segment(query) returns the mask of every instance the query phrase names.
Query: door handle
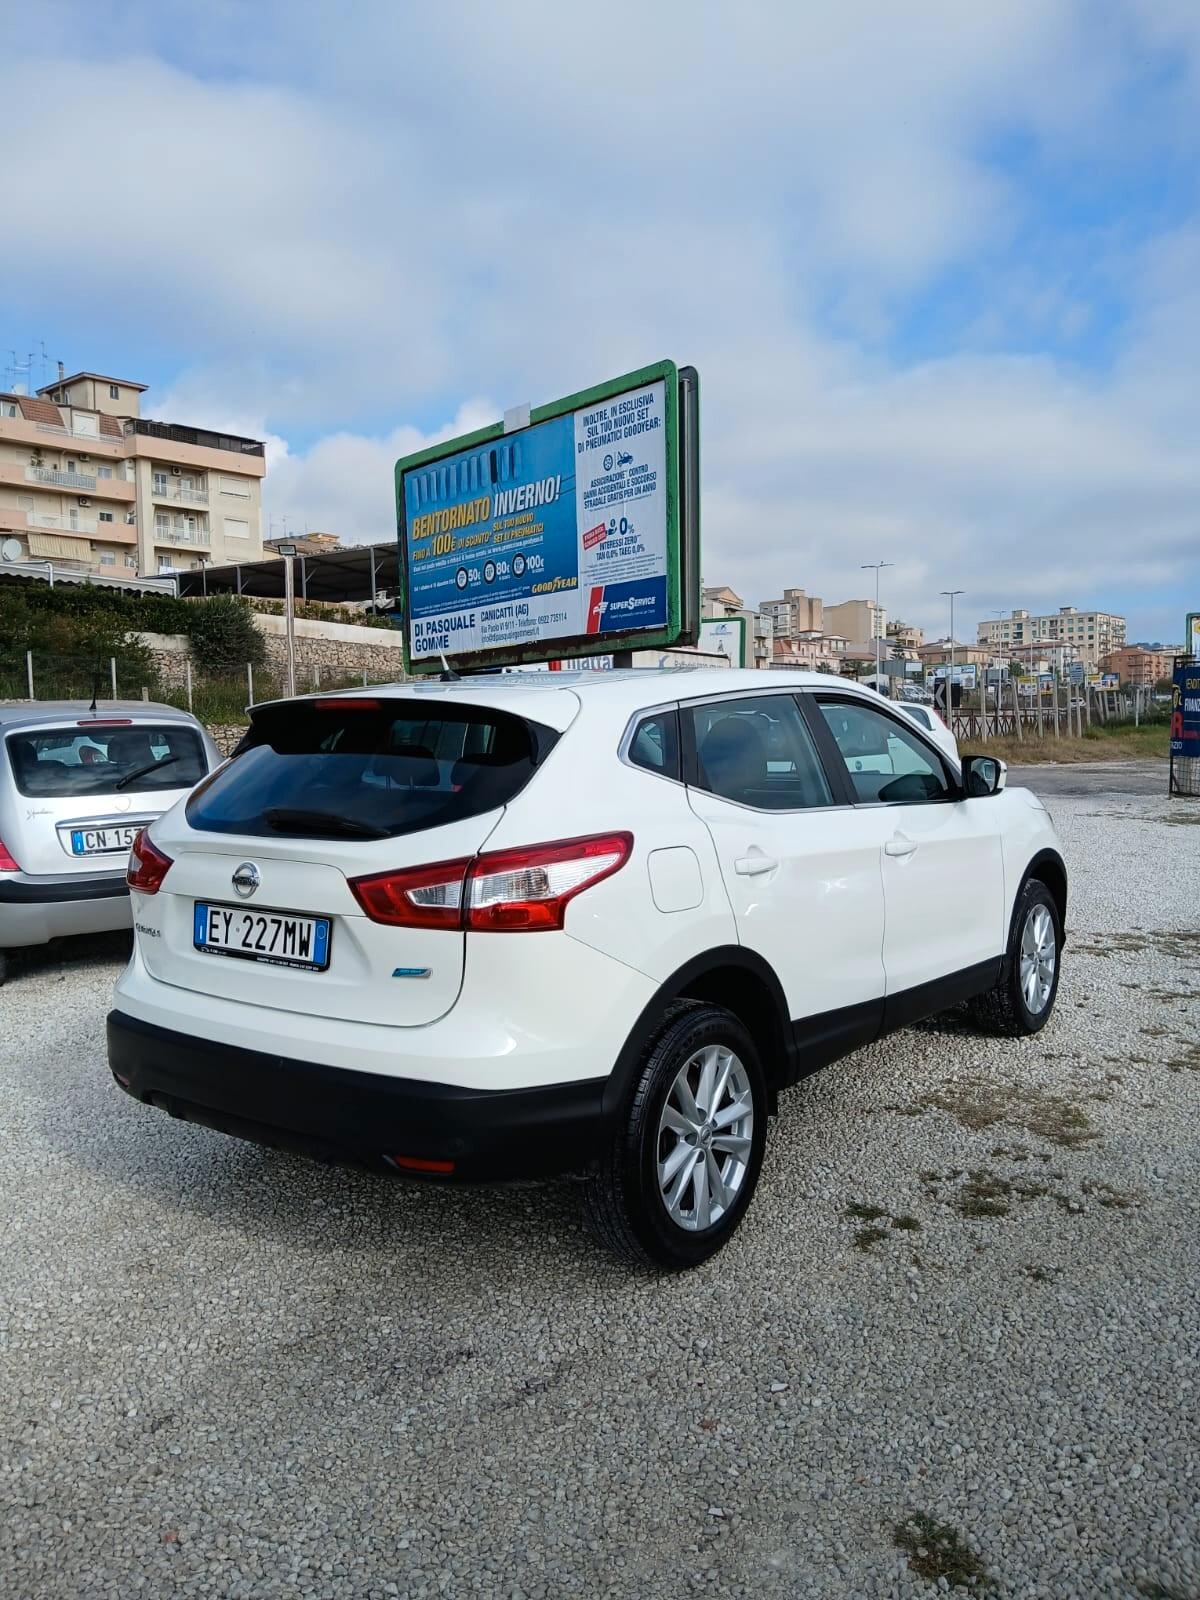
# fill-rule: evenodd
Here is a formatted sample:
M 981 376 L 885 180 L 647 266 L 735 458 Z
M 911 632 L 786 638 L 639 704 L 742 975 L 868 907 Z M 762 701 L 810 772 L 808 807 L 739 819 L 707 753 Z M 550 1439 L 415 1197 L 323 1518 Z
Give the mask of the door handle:
M 735 872 L 740 875 L 749 876 L 760 875 L 776 869 L 779 864 L 775 859 L 771 858 L 760 852 L 751 855 L 736 859 L 734 863 Z
M 884 853 L 890 857 L 906 858 L 914 853 L 918 847 L 916 842 L 902 835 L 898 835 L 884 843 Z

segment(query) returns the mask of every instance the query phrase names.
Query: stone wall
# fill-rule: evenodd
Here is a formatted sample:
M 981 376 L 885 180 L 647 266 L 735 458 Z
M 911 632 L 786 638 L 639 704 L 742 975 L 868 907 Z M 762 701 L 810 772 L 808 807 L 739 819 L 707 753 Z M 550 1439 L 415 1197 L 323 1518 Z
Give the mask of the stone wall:
M 245 725 L 225 724 L 206 724 L 207 730 L 223 756 L 230 756 L 234 749 L 247 730 Z
M 297 687 L 307 690 L 319 686 L 320 681 L 367 674 L 370 679 L 398 681 L 404 677 L 401 631 L 296 619 L 295 630 Z M 269 667 L 280 674 L 286 667 L 286 624 L 282 617 L 256 613 L 255 622 L 264 637 Z
M 401 632 L 297 618 L 295 628 L 297 690 L 301 692 L 365 674 L 373 681 L 398 681 L 404 677 Z M 149 649 L 162 683 L 170 688 L 185 686 L 190 644 L 186 635 L 167 635 L 142 632 L 135 635 Z M 284 618 L 255 613 L 255 623 L 263 637 L 266 653 L 266 672 L 280 678 L 287 667 L 286 628 Z M 193 674 L 198 682 L 203 670 L 193 662 Z

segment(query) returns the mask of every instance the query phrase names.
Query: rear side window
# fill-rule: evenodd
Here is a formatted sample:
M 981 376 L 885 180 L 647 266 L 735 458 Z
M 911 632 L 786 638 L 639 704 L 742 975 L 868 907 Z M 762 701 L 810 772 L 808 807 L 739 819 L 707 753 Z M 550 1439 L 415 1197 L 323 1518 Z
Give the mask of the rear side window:
M 235 760 L 187 803 L 190 826 L 205 831 L 272 836 L 282 834 L 311 837 L 395 837 L 479 815 L 507 804 L 526 785 L 557 739 L 555 731 L 500 710 L 388 699 L 288 703 L 258 711 Z
M 794 699 L 787 695 L 759 695 L 742 699 L 727 699 L 685 709 L 694 742 L 696 785 L 729 801 L 763 810 L 793 810 L 832 805 L 832 795 L 811 736 Z
M 189 788 L 199 782 L 208 769 L 203 745 L 194 728 L 138 722 L 125 726 L 79 725 L 10 734 L 6 741 L 9 762 L 18 791 L 28 797 L 69 798 L 126 792 L 141 794 Z
M 628 746 L 628 758 L 631 763 L 659 775 L 678 780 L 680 776 L 680 762 L 678 713 L 672 709 L 651 714 L 641 719 L 636 726 Z

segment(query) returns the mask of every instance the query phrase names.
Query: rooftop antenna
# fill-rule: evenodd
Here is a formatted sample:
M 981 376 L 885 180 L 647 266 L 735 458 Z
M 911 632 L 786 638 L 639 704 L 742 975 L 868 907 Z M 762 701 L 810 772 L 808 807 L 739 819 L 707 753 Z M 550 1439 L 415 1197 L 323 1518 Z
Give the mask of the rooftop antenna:
M 460 681 L 460 675 L 450 667 L 446 656 L 443 652 L 439 652 L 439 657 L 442 667 L 442 671 L 440 675 L 439 681 L 446 682 Z

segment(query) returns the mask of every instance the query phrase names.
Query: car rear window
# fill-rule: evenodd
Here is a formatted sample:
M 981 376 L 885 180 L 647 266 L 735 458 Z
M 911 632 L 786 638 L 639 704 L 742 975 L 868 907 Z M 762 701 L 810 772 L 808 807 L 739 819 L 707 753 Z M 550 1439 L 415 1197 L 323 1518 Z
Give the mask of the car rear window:
M 8 759 L 18 791 L 27 797 L 66 798 L 100 795 L 127 791 L 140 794 L 191 788 L 206 774 L 207 764 L 203 742 L 193 728 L 138 721 L 127 725 L 77 724 L 9 734 L 6 740 Z
M 205 831 L 271 836 L 283 834 L 311 837 L 395 837 L 478 815 L 505 805 L 526 785 L 559 736 L 553 730 L 503 711 L 469 706 L 369 699 L 360 701 L 290 702 L 258 711 L 235 759 L 187 803 L 190 826 Z

